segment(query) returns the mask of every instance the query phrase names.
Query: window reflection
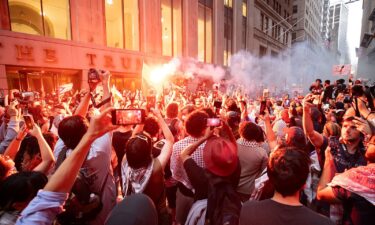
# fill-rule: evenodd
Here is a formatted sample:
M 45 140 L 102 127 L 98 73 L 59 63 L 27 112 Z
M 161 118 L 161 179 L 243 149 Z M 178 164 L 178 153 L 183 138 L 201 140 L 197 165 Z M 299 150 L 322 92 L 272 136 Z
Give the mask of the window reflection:
M 122 13 L 122 0 L 111 0 L 110 4 L 106 1 L 105 7 L 106 25 L 107 46 L 111 47 L 122 48 L 123 48 L 123 34 Z
M 161 9 L 162 41 L 162 54 L 166 56 L 182 56 L 182 15 L 181 0 L 161 0 Z
M 139 11 L 138 0 L 112 0 L 110 1 L 105 1 L 106 32 L 107 42 L 107 46 L 112 47 L 119 48 L 123 48 L 131 50 L 138 51 L 139 49 Z
M 12 31 L 38 35 L 42 35 L 55 38 L 66 39 L 71 39 L 70 19 L 69 0 L 8 0 L 11 25 L 11 29 Z
M 213 62 L 212 61 L 212 37 L 213 39 L 212 33 L 213 29 L 212 28 L 212 8 L 210 8 L 200 3 L 199 2 L 198 9 L 198 60 L 209 63 Z

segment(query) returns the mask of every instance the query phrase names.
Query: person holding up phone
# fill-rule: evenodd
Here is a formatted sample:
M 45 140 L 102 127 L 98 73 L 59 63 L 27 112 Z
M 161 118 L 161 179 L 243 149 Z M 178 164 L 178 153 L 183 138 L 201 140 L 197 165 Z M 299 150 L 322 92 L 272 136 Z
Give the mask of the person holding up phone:
M 10 104 L 5 113 L 2 123 L 0 127 L 0 154 L 4 153 L 4 152 L 9 145 L 16 136 L 19 130 L 19 123 L 18 116 L 19 114 L 17 109 L 16 108 L 17 101 L 15 101 Z
M 158 123 L 162 130 L 165 138 L 165 142 L 160 153 L 156 158 L 152 158 L 152 147 L 153 145 L 151 137 L 145 132 L 138 133 L 138 131 L 142 130 L 142 125 L 138 125 L 133 131 L 133 135 L 128 141 L 126 148 L 126 153 L 122 161 L 122 188 L 124 197 L 137 193 L 141 193 L 145 194 L 151 198 L 157 208 L 159 224 L 165 224 L 172 221 L 167 210 L 164 179 L 164 170 L 167 165 L 171 154 L 174 141 L 174 138 L 168 126 L 165 122 L 158 108 L 151 111 L 157 119 Z

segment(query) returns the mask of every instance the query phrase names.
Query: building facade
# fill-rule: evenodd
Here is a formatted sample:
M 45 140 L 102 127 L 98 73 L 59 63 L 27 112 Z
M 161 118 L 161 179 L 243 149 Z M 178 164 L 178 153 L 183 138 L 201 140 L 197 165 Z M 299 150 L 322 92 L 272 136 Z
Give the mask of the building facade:
M 361 39 L 361 43 L 358 56 L 358 77 L 370 79 L 374 83 L 375 71 L 375 41 L 373 40 L 375 37 L 375 1 L 369 0 L 363 0 L 363 6 L 362 4 L 363 13 L 362 20 Z
M 253 35 L 251 49 L 253 53 L 261 57 L 266 55 L 287 57 L 285 50 L 291 47 L 291 39 L 292 27 L 291 23 L 292 17 L 292 0 L 254 0 L 254 10 L 252 14 L 253 24 Z
M 60 84 L 73 83 L 75 90 L 86 86 L 88 68 L 107 69 L 113 74 L 111 82 L 119 89 L 135 89 L 141 86 L 142 64 L 159 64 L 166 63 L 174 57 L 195 58 L 201 62 L 225 67 L 229 65 L 231 56 L 241 50 L 249 51 L 256 55 L 276 55 L 291 46 L 291 27 L 290 23 L 291 1 L 287 0 L 5 0 L 0 2 L 0 89 L 44 90 L 52 93 Z
M 329 17 L 327 33 L 328 39 L 329 49 L 334 53 L 339 64 L 350 64 L 349 52 L 348 47 L 347 37 L 348 15 L 348 6 L 341 0 L 331 0 L 329 10 Z
M 293 18 L 292 22 L 294 29 L 292 36 L 292 44 L 306 41 L 311 45 L 318 46 L 322 43 L 321 34 L 321 27 L 323 16 L 323 10 L 324 0 L 293 0 L 293 7 L 292 11 L 293 13 Z
M 329 16 L 330 0 L 323 0 L 323 7 L 321 29 L 321 37 L 323 42 L 326 43 L 327 43 L 328 37 L 329 18 Z

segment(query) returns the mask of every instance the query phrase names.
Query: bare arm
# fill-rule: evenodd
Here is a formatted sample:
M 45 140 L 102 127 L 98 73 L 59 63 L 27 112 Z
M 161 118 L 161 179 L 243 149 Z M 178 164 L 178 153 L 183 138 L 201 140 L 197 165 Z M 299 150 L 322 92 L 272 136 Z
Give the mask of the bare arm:
M 326 185 L 331 181 L 335 174 L 335 169 L 331 153 L 330 152 L 330 148 L 328 147 L 325 152 L 326 158 L 324 166 L 322 175 L 319 182 L 317 190 L 317 199 L 319 200 L 323 200 L 332 203 L 340 203 L 340 201 L 335 197 L 331 187 Z
M 267 141 L 271 151 L 277 146 L 277 139 L 275 134 L 272 128 L 271 121 L 269 114 L 269 112 L 267 108 L 265 111 L 265 115 L 263 117 L 264 122 L 265 126 L 265 134 L 266 132 Z
M 87 132 L 82 138 L 77 147 L 73 150 L 71 155 L 67 157 L 55 173 L 50 179 L 44 189 L 45 191 L 69 193 L 74 183 L 79 170 L 85 160 L 91 145 L 95 139 L 110 131 L 118 127 L 111 124 L 111 120 L 110 111 L 114 109 L 109 108 L 105 110 L 99 115 L 95 117 L 90 121 L 90 125 Z
M 314 130 L 313 123 L 311 117 L 311 108 L 313 105 L 307 101 L 309 100 L 311 96 L 309 95 L 307 95 L 303 101 L 303 125 L 304 131 L 306 135 L 314 146 L 315 148 L 320 149 L 320 148 L 323 144 L 324 140 L 323 135 L 319 133 Z
M 204 136 L 194 143 L 190 144 L 188 147 L 181 151 L 180 156 L 180 157 L 183 163 L 184 162 L 189 158 L 191 154 L 193 154 L 198 147 L 210 138 L 213 134 L 213 130 L 210 130 L 210 128 L 207 128 L 206 133 Z
M 163 170 L 164 169 L 168 162 L 171 156 L 173 146 L 174 142 L 174 137 L 170 130 L 168 126 L 161 115 L 159 110 L 157 109 L 153 111 L 154 115 L 157 117 L 159 125 L 160 126 L 162 131 L 165 138 L 165 143 L 162 149 L 160 154 L 157 158 L 160 162 L 162 166 Z
M 110 78 L 111 75 L 110 75 L 109 71 L 104 71 L 106 72 L 102 73 L 102 77 L 103 93 L 103 100 L 105 100 L 111 97 L 111 94 L 109 86 Z M 103 110 L 111 106 L 112 104 L 111 100 L 105 104 L 101 107 L 101 110 Z
M 20 131 L 7 148 L 5 152 L 4 151 L 4 155 L 6 155 L 13 160 L 14 160 L 16 155 L 19 150 L 22 141 L 27 134 L 27 130 L 26 126 L 23 126 Z
M 50 147 L 44 138 L 40 129 L 35 123 L 33 128 L 30 132 L 30 134 L 36 137 L 37 139 L 40 150 L 42 162 L 37 166 L 32 170 L 34 171 L 38 171 L 47 174 L 52 166 L 54 165 L 55 161 L 55 160 L 54 156 Z
M 74 115 L 79 115 L 83 117 L 85 117 L 87 113 L 90 101 L 90 93 L 88 93 L 90 92 L 86 93 L 84 97 L 81 100 L 81 101 L 78 106 L 74 113 Z

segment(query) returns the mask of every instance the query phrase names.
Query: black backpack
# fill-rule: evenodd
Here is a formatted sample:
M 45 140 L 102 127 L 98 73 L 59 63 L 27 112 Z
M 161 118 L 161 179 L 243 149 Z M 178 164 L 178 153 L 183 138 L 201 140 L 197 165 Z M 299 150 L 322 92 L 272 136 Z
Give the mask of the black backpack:
M 211 193 L 208 197 L 207 209 L 206 214 L 206 225 L 239 225 L 239 219 L 242 205 L 241 200 L 232 183 L 227 181 L 217 182 L 217 183 L 213 184 Z

